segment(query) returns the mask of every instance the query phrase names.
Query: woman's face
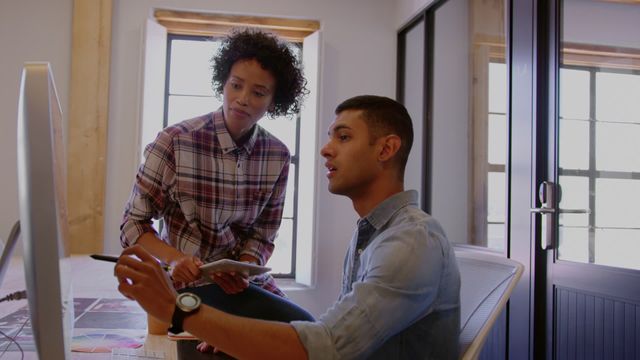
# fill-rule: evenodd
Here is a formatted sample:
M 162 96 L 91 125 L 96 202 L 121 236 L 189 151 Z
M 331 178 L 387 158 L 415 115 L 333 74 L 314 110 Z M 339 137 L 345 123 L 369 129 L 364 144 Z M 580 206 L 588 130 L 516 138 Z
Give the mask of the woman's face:
M 276 81 L 271 73 L 263 69 L 259 62 L 253 59 L 248 60 L 239 60 L 232 67 L 229 76 L 223 88 L 223 111 L 227 128 L 233 139 L 237 141 L 251 129 L 264 115 L 272 105 L 276 86 Z

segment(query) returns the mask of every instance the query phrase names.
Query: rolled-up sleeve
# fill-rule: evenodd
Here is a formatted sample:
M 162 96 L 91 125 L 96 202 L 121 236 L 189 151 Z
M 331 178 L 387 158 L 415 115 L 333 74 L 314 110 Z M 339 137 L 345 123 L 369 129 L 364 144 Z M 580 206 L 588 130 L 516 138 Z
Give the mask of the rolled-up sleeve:
M 345 295 L 314 323 L 296 322 L 292 323 L 308 353 L 310 359 L 350 359 L 365 358 L 391 337 L 431 312 L 433 308 L 441 278 L 443 259 L 443 249 L 438 240 L 430 238 L 424 226 L 407 225 L 394 229 L 393 234 L 382 234 L 362 252 L 361 259 L 364 271 L 359 273 L 350 293 Z
M 147 232 L 155 232 L 152 223 L 152 219 L 161 218 L 166 205 L 169 190 L 175 181 L 175 161 L 171 136 L 165 132 L 161 132 L 156 139 L 145 148 L 145 161 L 139 168 L 130 197 L 126 205 L 120 230 L 121 230 L 120 241 L 123 248 L 135 244 L 140 236 Z
M 340 358 L 335 348 L 330 331 L 326 325 L 321 322 L 293 321 L 291 324 L 297 332 L 300 339 L 307 352 L 309 360 L 322 359 L 331 360 Z

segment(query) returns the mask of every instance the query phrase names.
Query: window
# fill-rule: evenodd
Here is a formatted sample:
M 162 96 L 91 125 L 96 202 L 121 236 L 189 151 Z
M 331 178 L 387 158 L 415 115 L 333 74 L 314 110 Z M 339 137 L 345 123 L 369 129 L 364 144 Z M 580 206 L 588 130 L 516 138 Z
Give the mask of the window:
M 434 177 L 433 192 L 434 204 L 433 215 L 440 220 L 443 213 L 447 220 L 441 220 L 450 240 L 457 244 L 474 246 L 505 254 L 507 241 L 506 221 L 508 138 L 508 69 L 504 59 L 508 43 L 507 30 L 508 9 L 507 2 L 500 0 L 492 1 L 490 5 L 482 1 L 449 0 L 435 11 L 433 63 L 433 139 L 432 172 Z
M 559 257 L 564 260 L 640 269 L 640 263 L 635 256 L 620 256 L 620 254 L 640 252 L 640 226 L 638 222 L 640 194 L 640 148 L 637 141 L 640 137 L 640 104 L 637 100 L 637 95 L 640 91 L 640 70 L 620 70 L 589 66 L 563 65 L 560 70 L 559 167 L 559 183 L 562 189 L 560 202 Z
M 312 20 L 286 19 L 187 12 L 170 10 L 155 10 L 153 19 L 147 21 L 145 37 L 144 72 L 144 87 L 141 114 L 139 155 L 141 159 L 144 146 L 152 141 L 162 128 L 177 122 L 213 111 L 222 104 L 213 94 L 210 83 L 211 75 L 209 61 L 219 43 L 216 39 L 225 36 L 232 27 L 245 26 L 260 27 L 276 33 L 291 43 L 294 50 L 302 59 L 307 85 L 310 92 L 300 113 L 292 118 L 262 119 L 259 124 L 284 142 L 288 147 L 292 156 L 284 213 L 274 252 L 269 262 L 275 276 L 282 278 L 290 278 L 300 285 L 313 285 L 314 271 L 313 264 L 315 224 L 314 220 L 317 152 L 317 129 L 316 125 L 320 43 L 319 22 Z
M 221 99 L 215 98 L 211 85 L 212 71 L 210 67 L 209 60 L 216 51 L 220 43 L 220 37 L 213 37 L 168 34 L 167 43 L 167 80 L 165 94 L 165 104 L 164 127 L 174 124 L 183 120 L 211 112 L 222 105 Z M 280 277 L 292 277 L 295 273 L 295 256 L 297 217 L 297 193 L 299 153 L 299 126 L 300 118 L 299 114 L 293 117 L 279 117 L 273 119 L 266 117 L 259 121 L 259 125 L 280 139 L 288 148 L 291 154 L 291 162 L 287 187 L 286 201 L 280 229 L 275 241 L 276 245 L 274 252 L 269 262 L 273 275 Z M 302 57 L 302 44 L 291 44 L 292 49 L 298 57 Z
M 486 185 L 487 198 L 486 205 L 486 230 L 487 248 L 503 250 L 505 245 L 506 195 L 507 186 L 506 181 L 507 139 L 507 66 L 502 62 L 490 62 L 488 72 L 488 114 L 487 133 L 483 136 L 487 139 L 486 148 L 487 160 L 486 168 L 487 172 Z

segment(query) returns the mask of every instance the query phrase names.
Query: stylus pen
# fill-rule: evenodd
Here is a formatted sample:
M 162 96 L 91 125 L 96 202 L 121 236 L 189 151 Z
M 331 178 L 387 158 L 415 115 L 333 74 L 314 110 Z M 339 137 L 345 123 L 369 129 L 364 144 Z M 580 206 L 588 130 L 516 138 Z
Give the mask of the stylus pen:
M 106 255 L 97 254 L 93 254 L 89 256 L 94 259 L 99 260 L 116 263 L 118 261 L 119 257 Z M 166 265 L 162 266 L 162 267 L 165 271 L 170 272 L 170 266 Z

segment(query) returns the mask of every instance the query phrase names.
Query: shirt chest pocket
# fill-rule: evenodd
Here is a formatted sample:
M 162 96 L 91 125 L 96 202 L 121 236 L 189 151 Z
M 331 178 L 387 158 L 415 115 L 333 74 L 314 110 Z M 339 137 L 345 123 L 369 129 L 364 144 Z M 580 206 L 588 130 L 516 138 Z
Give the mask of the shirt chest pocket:
M 270 200 L 272 195 L 272 191 L 266 190 L 252 190 L 250 194 L 247 198 L 247 202 L 246 204 L 247 208 L 245 214 L 247 215 L 244 219 L 246 223 L 253 223 L 262 213 L 266 206 Z

